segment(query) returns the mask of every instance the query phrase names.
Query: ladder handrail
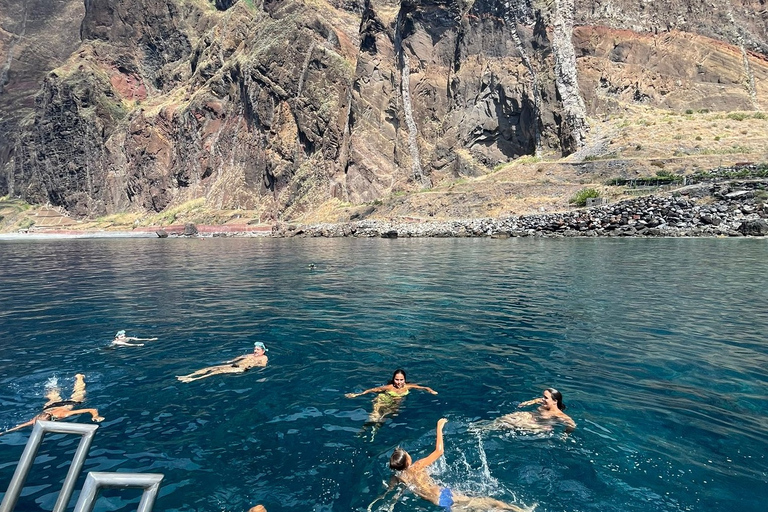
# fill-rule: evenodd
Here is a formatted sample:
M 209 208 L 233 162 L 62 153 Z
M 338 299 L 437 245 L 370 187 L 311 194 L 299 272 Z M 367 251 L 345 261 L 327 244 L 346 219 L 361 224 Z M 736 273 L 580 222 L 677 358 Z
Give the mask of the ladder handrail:
M 127 473 L 105 472 L 89 472 L 73 512 L 92 512 L 99 489 L 106 487 L 128 488 L 139 487 L 145 489 L 138 507 L 137 512 L 151 512 L 158 492 L 160 483 L 164 477 L 164 474 L 148 473 Z
M 81 439 L 52 512 L 64 512 L 74 489 L 76 480 L 80 473 L 98 425 L 92 425 L 73 423 L 58 423 L 51 421 L 37 420 L 34 425 L 32 432 L 28 440 L 7 490 L 0 506 L 0 512 L 12 512 L 16 504 L 40 446 L 46 433 L 79 434 Z
M 52 512 L 64 512 L 72 495 L 76 481 L 81 471 L 98 425 L 91 425 L 75 423 L 58 423 L 51 421 L 37 420 L 34 425 L 32 432 L 28 440 L 7 490 L 0 505 L 0 512 L 13 512 L 37 453 L 46 433 L 78 434 L 81 439 Z M 149 473 L 88 472 L 84 485 L 73 512 L 92 512 L 99 490 L 104 487 L 121 488 L 144 488 L 137 512 L 151 512 L 164 474 Z

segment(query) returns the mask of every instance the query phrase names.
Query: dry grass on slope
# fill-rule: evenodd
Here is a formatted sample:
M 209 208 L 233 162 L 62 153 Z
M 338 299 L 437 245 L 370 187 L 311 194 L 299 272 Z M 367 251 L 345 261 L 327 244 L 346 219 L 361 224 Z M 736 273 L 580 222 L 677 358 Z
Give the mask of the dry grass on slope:
M 748 162 L 760 163 L 768 161 L 768 115 L 758 112 L 699 112 L 675 113 L 643 107 L 631 107 L 622 114 L 600 120 L 592 120 L 587 142 L 581 151 L 566 158 L 547 156 L 542 158 L 524 157 L 477 178 L 461 178 L 449 183 L 440 184 L 431 190 L 393 196 L 379 201 L 372 216 L 383 218 L 410 217 L 429 220 L 438 219 L 516 215 L 568 210 L 571 198 L 581 189 L 594 188 L 610 201 L 626 198 L 625 188 L 605 185 L 610 179 L 652 177 L 660 173 L 685 174 Z
M 659 173 L 684 174 L 747 162 L 768 163 L 768 116 L 759 112 L 692 112 L 680 114 L 640 107 L 630 107 L 623 114 L 592 121 L 590 133 L 583 149 L 565 159 L 545 154 L 542 158 L 524 157 L 500 166 L 480 177 L 462 177 L 438 184 L 431 189 L 396 193 L 364 205 L 354 205 L 334 199 L 327 201 L 301 217 L 289 220 L 305 223 L 342 222 L 357 217 L 426 220 L 439 220 L 455 218 L 498 217 L 546 212 L 564 211 L 570 208 L 569 201 L 580 189 L 592 188 L 611 201 L 627 198 L 625 188 L 605 185 L 610 179 L 619 178 L 652 177 Z M 69 229 L 93 229 L 129 230 L 136 226 L 159 226 L 189 222 L 200 224 L 250 224 L 270 221 L 266 211 L 218 210 L 199 198 L 154 215 L 123 213 L 77 223 L 67 222 Z M 61 225 L 48 213 L 36 215 L 43 208 L 28 210 L 19 202 L 6 199 L 0 205 L 0 231 L 13 231 L 23 228 Z

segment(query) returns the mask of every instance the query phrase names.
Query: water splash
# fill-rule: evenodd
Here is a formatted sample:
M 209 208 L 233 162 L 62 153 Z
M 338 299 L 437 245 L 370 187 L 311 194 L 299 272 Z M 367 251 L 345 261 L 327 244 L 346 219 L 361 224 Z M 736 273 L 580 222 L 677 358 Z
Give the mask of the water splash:
M 45 384 L 46 393 L 48 391 L 59 387 L 59 383 L 58 378 L 56 375 L 54 375 L 48 379 Z

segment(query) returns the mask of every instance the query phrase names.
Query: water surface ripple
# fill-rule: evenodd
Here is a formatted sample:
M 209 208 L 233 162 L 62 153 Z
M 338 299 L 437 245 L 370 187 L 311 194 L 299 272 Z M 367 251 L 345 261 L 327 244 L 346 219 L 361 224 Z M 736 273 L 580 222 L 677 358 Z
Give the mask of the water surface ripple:
M 435 479 L 455 489 L 538 506 L 540 511 L 763 511 L 768 481 L 768 347 L 765 336 L 768 331 L 768 243 L 764 240 L 554 240 L 420 239 L 416 240 L 110 239 L 103 240 L 0 241 L 0 430 L 25 421 L 40 411 L 45 382 L 55 374 L 67 391 L 77 371 L 87 374 L 89 407 L 97 407 L 107 419 L 97 432 L 85 470 L 160 472 L 166 475 L 156 507 L 157 511 L 242 510 L 261 502 L 271 511 L 362 511 L 386 488 L 388 455 L 399 444 L 421 458 L 434 447 L 434 422 L 447 416 L 445 459 L 435 466 Z M 477 431 L 472 424 L 506 413 L 550 385 L 560 389 L 579 428 L 570 436 Z M 73 439 L 54 434 L 45 440 L 17 510 L 51 510 L 77 443 Z M 369 397 L 346 399 L 343 393 L 383 384 L 397 366 L 407 369 L 409 379 L 435 388 L 438 396 L 412 391 L 398 413 L 377 430 L 362 427 L 372 404 Z M 247 352 L 256 339 L 267 343 L 270 366 L 238 376 L 220 376 L 184 385 L 173 377 Z M 30 429 L 0 437 L 0 489 L 6 489 Z M 135 510 L 139 493 L 108 491 L 99 500 L 96 511 Z M 160 338 L 143 348 L 109 348 L 109 341 L 119 328 L 135 336 Z M 437 508 L 406 492 L 393 511 L 431 511 Z

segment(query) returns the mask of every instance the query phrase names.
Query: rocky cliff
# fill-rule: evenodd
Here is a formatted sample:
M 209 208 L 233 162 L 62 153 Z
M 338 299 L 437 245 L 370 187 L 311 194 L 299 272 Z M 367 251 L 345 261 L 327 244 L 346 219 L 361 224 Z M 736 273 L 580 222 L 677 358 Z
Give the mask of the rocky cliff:
M 396 193 L 425 189 L 464 176 L 477 176 L 524 155 L 564 156 L 579 150 L 586 140 L 590 121 L 637 104 L 675 110 L 759 110 L 768 104 L 768 39 L 765 0 L 582 1 L 566 0 L 87 0 L 0 0 L 0 195 L 18 196 L 32 203 L 60 205 L 76 216 L 93 216 L 122 211 L 159 211 L 201 197 L 210 208 L 255 210 L 262 219 L 291 219 L 331 201 L 358 204 Z

